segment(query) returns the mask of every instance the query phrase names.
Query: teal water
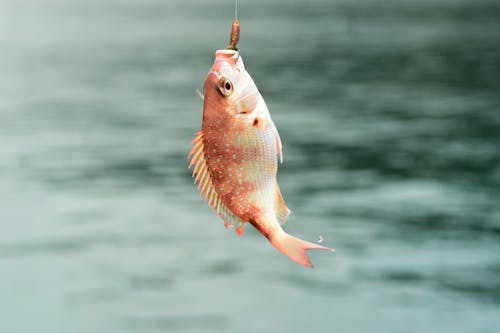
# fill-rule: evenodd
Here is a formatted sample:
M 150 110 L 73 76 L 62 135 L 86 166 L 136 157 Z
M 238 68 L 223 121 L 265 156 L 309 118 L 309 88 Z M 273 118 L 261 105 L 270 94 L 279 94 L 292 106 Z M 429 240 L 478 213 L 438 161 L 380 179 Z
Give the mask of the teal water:
M 292 214 L 284 229 L 312 242 L 322 235 L 326 245 L 336 247 L 337 253 L 310 253 L 316 268 L 307 270 L 285 258 L 250 227 L 242 238 L 224 228 L 223 224 L 199 197 L 186 166 L 189 142 L 201 123 L 201 100 L 195 95 L 213 61 L 215 50 L 226 46 L 234 8 L 231 1 L 159 1 L 7 0 L 0 3 L 0 332 L 388 332 L 496 332 L 500 324 L 500 5 L 495 1 L 367 1 L 240 1 L 241 50 L 246 66 L 266 100 L 284 144 L 284 163 L 280 165 L 279 182 Z

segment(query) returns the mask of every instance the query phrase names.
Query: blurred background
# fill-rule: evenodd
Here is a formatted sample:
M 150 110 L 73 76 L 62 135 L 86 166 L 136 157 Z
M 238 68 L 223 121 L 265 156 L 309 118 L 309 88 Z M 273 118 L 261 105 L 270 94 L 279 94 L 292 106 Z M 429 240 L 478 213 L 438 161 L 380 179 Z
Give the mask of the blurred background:
M 226 47 L 234 11 L 233 1 L 87 0 L 1 0 L 0 9 L 0 332 L 267 332 L 497 332 L 500 319 L 500 3 L 487 0 L 391 0 L 239 1 L 240 50 L 247 67 L 267 102 L 284 144 L 284 163 L 280 165 L 279 182 L 292 213 L 284 230 L 313 242 L 322 234 L 326 245 L 336 247 L 337 253 L 312 252 L 313 271 L 289 261 L 250 227 L 242 238 L 230 231 L 199 196 L 188 171 L 186 158 L 192 137 L 201 126 L 202 104 L 196 93 L 213 61 L 215 49 Z

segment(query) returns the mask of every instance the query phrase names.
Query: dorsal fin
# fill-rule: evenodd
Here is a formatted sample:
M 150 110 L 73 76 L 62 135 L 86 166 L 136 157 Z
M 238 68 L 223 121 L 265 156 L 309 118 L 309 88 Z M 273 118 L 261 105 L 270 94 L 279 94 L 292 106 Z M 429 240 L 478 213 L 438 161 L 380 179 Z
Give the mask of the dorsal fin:
M 224 221 L 226 228 L 234 226 L 237 233 L 240 237 L 243 233 L 245 222 L 233 214 L 229 208 L 225 205 L 216 191 L 214 186 L 208 165 L 205 159 L 203 135 L 202 131 L 198 131 L 195 137 L 192 141 L 193 145 L 188 157 L 190 160 L 189 168 L 194 167 L 192 176 L 195 178 L 195 184 L 198 184 L 198 188 L 201 194 L 208 203 Z

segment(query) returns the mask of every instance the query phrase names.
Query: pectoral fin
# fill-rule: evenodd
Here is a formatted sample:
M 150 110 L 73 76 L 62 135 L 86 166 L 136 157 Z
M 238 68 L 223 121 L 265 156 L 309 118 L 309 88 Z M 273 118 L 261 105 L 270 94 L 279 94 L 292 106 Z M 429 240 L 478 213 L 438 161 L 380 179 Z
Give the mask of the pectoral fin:
M 280 137 L 278 132 L 275 126 L 276 141 L 276 145 L 278 154 L 280 161 L 280 163 L 284 163 L 283 162 L 282 145 Z

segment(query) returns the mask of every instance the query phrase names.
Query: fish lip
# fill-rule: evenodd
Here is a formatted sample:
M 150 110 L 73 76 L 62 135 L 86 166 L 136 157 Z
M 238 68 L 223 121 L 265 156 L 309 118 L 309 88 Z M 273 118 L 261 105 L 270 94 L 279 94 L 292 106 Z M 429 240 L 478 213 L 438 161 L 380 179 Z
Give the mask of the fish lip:
M 233 55 L 238 54 L 239 57 L 239 51 L 226 49 L 216 50 L 216 55 L 230 55 L 235 56 Z
M 218 59 L 231 62 L 235 65 L 237 65 L 240 58 L 240 55 L 238 51 L 232 50 L 217 50 L 215 53 L 215 58 Z

